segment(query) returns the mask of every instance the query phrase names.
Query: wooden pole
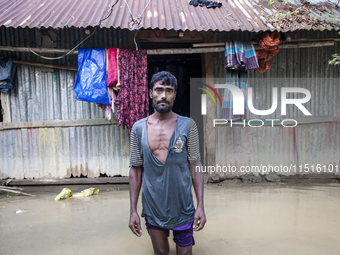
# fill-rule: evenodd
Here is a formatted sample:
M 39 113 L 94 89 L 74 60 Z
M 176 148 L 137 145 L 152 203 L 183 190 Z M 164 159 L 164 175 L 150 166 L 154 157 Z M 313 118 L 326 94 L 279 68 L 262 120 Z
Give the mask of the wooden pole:
M 334 46 L 335 42 L 333 41 L 317 41 L 315 42 L 307 42 L 291 43 L 287 43 L 280 45 L 279 46 L 280 49 L 287 48 L 302 48 L 317 47 Z
M 34 195 L 27 193 L 26 193 L 19 191 L 12 190 L 4 188 L 0 188 L 0 190 L 13 193 L 18 194 L 20 194 L 33 197 Z
M 63 49 L 45 48 L 30 48 L 35 52 L 41 54 L 65 54 L 69 52 L 71 50 L 67 49 Z M 0 46 L 0 51 L 4 51 L 21 52 L 27 52 L 31 53 L 31 51 L 29 48 L 25 47 L 18 47 L 4 46 Z M 71 55 L 76 55 L 78 54 L 78 50 L 74 50 L 74 51 L 69 54 Z
M 30 65 L 42 67 L 53 68 L 69 70 L 76 71 L 79 69 L 76 67 L 65 66 L 59 65 L 47 64 L 32 62 L 16 60 L 13 60 L 14 63 L 22 64 L 26 65 Z
M 150 55 L 157 55 L 176 54 L 190 54 L 205 53 L 218 52 L 222 52 L 224 51 L 224 47 L 211 47 L 209 48 L 184 48 L 166 49 L 151 49 L 147 50 L 147 54 Z
M 280 48 L 284 46 L 285 45 L 291 44 L 292 46 L 296 46 L 295 42 L 296 43 L 306 43 L 315 42 L 334 41 L 340 41 L 340 38 L 323 38 L 315 39 L 302 38 L 298 39 L 292 39 L 288 41 L 282 42 L 279 45 Z M 219 42 L 217 43 L 201 43 L 193 44 L 194 49 L 195 48 L 202 47 L 218 47 L 225 46 L 225 42 Z M 253 42 L 254 45 L 257 45 L 258 43 Z M 295 48 L 293 47 L 288 47 L 291 48 Z M 325 46 L 323 45 L 321 44 L 321 46 Z M 327 44 L 326 46 L 328 46 Z M 315 47 L 314 45 L 313 47 Z
M 22 122 L 0 123 L 0 130 L 18 129 L 35 128 L 43 128 L 50 127 L 48 128 L 59 127 L 69 127 L 88 126 L 109 125 L 118 125 L 117 121 L 113 119 L 110 121 L 105 118 L 100 118 L 96 119 L 89 119 L 67 120 L 52 120 L 44 121 Z
M 215 47 L 199 48 L 195 48 L 202 44 L 194 44 L 194 48 L 184 48 L 166 49 L 148 49 L 147 52 L 148 55 L 154 55 L 177 54 L 194 54 L 201 53 L 218 52 L 222 52 L 225 50 L 224 47 Z M 295 43 L 291 41 L 279 45 L 279 48 L 301 48 L 316 47 L 333 46 L 335 41 L 334 39 L 330 40 L 320 40 L 316 41 L 310 40 L 307 42 L 297 42 Z M 52 53 L 63 54 L 67 53 L 70 50 L 60 49 L 55 49 L 43 48 L 45 49 L 37 48 L 32 48 L 35 52 L 48 54 Z M 0 50 L 6 51 L 29 52 L 31 51 L 27 48 L 23 47 L 18 47 L 0 46 Z M 206 46 L 224 46 L 224 43 L 214 43 L 212 44 L 204 44 Z M 259 45 L 255 45 L 254 48 L 257 49 L 261 49 Z M 75 50 L 71 54 L 76 54 L 79 52 Z M 69 70 L 74 70 L 73 68 Z

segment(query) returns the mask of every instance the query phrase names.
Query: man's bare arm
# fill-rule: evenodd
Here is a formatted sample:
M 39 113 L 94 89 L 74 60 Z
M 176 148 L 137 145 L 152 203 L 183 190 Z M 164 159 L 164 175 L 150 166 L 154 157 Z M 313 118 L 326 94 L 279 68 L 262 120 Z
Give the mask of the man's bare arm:
M 207 220 L 206 219 L 204 208 L 204 181 L 202 169 L 202 165 L 200 161 L 197 162 L 193 164 L 190 164 L 190 170 L 193 184 L 196 196 L 197 202 L 197 208 L 195 213 L 194 226 L 194 230 L 197 231 L 203 229 L 205 224 Z
M 137 212 L 137 206 L 138 198 L 140 193 L 142 182 L 142 167 L 138 167 L 132 166 L 130 169 L 129 177 L 130 199 L 130 219 L 129 226 L 132 232 L 136 235 L 140 237 L 142 235 L 142 231 L 140 222 L 140 218 Z

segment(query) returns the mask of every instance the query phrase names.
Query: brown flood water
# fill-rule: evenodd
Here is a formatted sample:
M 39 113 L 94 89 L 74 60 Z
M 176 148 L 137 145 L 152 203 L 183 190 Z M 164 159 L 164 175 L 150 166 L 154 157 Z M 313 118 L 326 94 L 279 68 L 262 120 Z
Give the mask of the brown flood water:
M 208 220 L 205 229 L 195 234 L 196 244 L 193 249 L 194 255 L 231 254 L 236 255 L 253 254 L 269 255 L 306 254 L 310 255 L 339 254 L 340 250 L 340 224 L 339 220 L 340 204 L 340 184 L 323 185 L 277 186 L 231 187 L 208 185 L 205 189 L 205 207 Z M 37 196 L 32 198 L 20 196 L 10 198 L 0 197 L 0 255 L 21 254 L 44 255 L 65 254 L 69 255 L 78 254 L 96 254 L 100 255 L 113 254 L 135 254 L 146 255 L 153 254 L 151 243 L 143 222 L 143 236 L 139 238 L 134 236 L 127 227 L 129 214 L 129 197 L 127 185 L 100 185 L 95 187 L 100 189 L 99 195 L 86 198 L 71 198 L 57 202 L 53 198 L 65 187 L 28 187 L 24 190 Z M 75 193 L 91 186 L 68 186 Z M 175 247 L 170 235 L 171 254 L 175 254 Z M 14 214 L 17 209 L 29 211 L 24 214 Z

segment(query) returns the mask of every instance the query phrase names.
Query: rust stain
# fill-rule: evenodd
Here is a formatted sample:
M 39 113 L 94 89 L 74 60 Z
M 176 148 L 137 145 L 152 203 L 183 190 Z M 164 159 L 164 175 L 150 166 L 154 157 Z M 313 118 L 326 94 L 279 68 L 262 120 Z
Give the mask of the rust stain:
M 67 168 L 67 177 L 72 177 L 70 176 L 77 177 L 81 177 L 81 175 L 85 177 L 99 177 L 98 175 L 94 174 L 94 171 L 93 171 L 89 168 L 88 163 L 85 163 L 85 167 L 84 168 L 83 164 L 73 166 L 71 162 L 70 168 Z

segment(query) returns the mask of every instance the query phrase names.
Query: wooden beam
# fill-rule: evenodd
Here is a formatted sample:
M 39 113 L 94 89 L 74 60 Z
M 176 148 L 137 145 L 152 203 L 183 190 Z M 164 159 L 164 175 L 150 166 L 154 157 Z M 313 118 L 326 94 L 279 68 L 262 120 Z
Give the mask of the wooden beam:
M 294 39 L 288 40 L 282 43 L 300 42 L 309 42 L 326 41 L 340 41 L 340 38 L 297 38 L 299 39 Z
M 198 43 L 191 45 L 195 48 L 200 47 L 220 47 L 225 46 L 225 42 L 218 42 L 214 43 Z
M 76 178 L 54 179 L 32 179 L 16 180 L 12 180 L 11 185 L 20 186 L 31 186 L 52 185 L 80 185 L 84 184 L 88 185 L 103 184 L 129 184 L 129 177 L 100 177 L 96 178 Z
M 6 123 L 11 122 L 11 115 L 10 98 L 10 94 L 11 92 L 8 93 L 0 92 L 1 94 L 1 106 L 3 110 L 4 113 L 3 118 L 3 123 Z
M 317 42 L 309 42 L 291 43 L 286 43 L 281 45 L 280 43 L 279 47 L 280 49 L 287 48 L 302 48 L 317 47 L 334 46 L 335 42 L 333 41 L 321 41 Z
M 13 60 L 13 63 L 28 65 L 43 67 L 52 68 L 63 69 L 67 70 L 78 71 L 78 69 L 77 67 L 73 67 L 60 65 L 47 64 L 32 62 L 16 60 Z
M 100 118 L 96 119 L 91 119 L 69 120 L 56 120 L 42 121 L 24 122 L 20 122 L 2 123 L 2 128 L 3 130 L 14 129 L 35 128 L 57 127 L 66 127 L 87 126 L 109 125 L 116 125 L 118 124 L 116 120 L 114 120 L 110 121 L 105 118 Z
M 19 191 L 12 190 L 5 187 L 0 187 L 0 191 L 8 192 L 17 194 L 21 195 L 20 194 L 22 195 L 29 196 L 33 197 L 34 195 L 27 193 L 26 193 Z
M 207 53 L 218 52 L 222 52 L 226 49 L 223 47 L 209 47 L 205 48 L 185 48 L 163 49 L 151 49 L 147 50 L 147 55 L 156 55 L 177 54 L 188 54 Z M 306 42 L 288 43 L 280 44 L 278 48 L 304 48 L 313 47 L 334 46 L 334 40 L 324 41 L 319 41 L 312 42 Z M 57 49 L 52 49 L 46 48 L 42 49 L 38 48 L 34 48 L 33 50 L 39 53 L 44 53 L 48 54 L 53 53 L 65 53 L 69 50 Z M 22 52 L 30 52 L 28 48 L 20 47 L 16 47 L 0 46 L 0 51 L 2 50 Z M 261 49 L 259 45 L 254 45 L 255 49 Z M 76 54 L 79 52 L 75 50 L 72 54 Z M 224 46 L 224 43 L 220 43 L 220 46 Z M 217 44 L 215 43 L 212 45 L 217 46 Z M 198 44 L 193 44 L 196 45 Z
M 206 48 L 193 48 L 163 49 L 159 49 L 147 50 L 147 54 L 150 55 L 155 55 L 176 54 L 189 54 L 206 53 L 219 52 L 223 52 L 225 51 L 225 47 L 208 47 Z M 317 47 L 334 46 L 335 43 L 334 40 L 330 40 L 332 41 L 325 41 L 309 42 L 287 43 L 278 45 L 280 49 L 291 48 L 302 48 Z M 262 49 L 259 45 L 254 45 L 255 50 L 258 50 Z M 221 46 L 225 46 L 224 42 Z M 218 46 L 215 44 L 213 44 L 213 46 Z
M 193 54 L 200 53 L 215 52 L 219 52 L 224 51 L 224 49 L 220 47 L 218 48 L 196 49 L 191 48 L 159 49 L 151 49 L 147 50 L 147 54 L 150 55 L 155 55 L 174 54 Z M 69 50 L 58 49 L 44 48 L 45 49 L 37 48 L 32 48 L 35 52 L 48 54 L 55 53 L 64 54 L 68 52 Z M 0 50 L 6 51 L 27 52 L 31 52 L 28 48 L 22 47 L 18 47 L 0 46 Z M 71 53 L 74 54 L 78 54 L 78 53 L 77 49 Z
M 279 44 L 279 48 L 283 49 L 288 48 L 300 48 L 317 47 L 330 46 L 334 45 L 335 40 L 336 41 L 340 41 L 340 38 L 335 39 L 335 38 L 331 39 L 327 38 L 324 38 L 320 39 L 311 39 L 308 41 L 305 39 L 297 39 L 295 40 L 293 39 L 289 41 L 283 42 Z M 225 46 L 224 42 L 220 43 L 196 43 L 191 46 L 195 48 L 200 47 L 220 47 Z M 256 50 L 262 48 L 254 42 L 254 46 Z
M 41 54 L 65 54 L 69 52 L 71 50 L 69 49 L 63 49 L 45 48 L 30 48 L 35 52 Z M 0 46 L 0 51 L 4 51 L 21 52 L 29 52 L 30 54 L 31 50 L 29 48 L 25 47 L 18 47 L 4 46 Z M 78 50 L 74 50 L 74 51 L 69 54 L 71 55 L 76 55 L 78 54 Z
M 148 42 L 165 43 L 199 43 L 203 41 L 203 39 L 201 38 L 161 38 L 163 39 L 157 38 L 141 38 L 143 39 L 138 39 L 138 42 Z
M 147 50 L 147 54 L 150 55 L 157 55 L 176 54 L 191 54 L 204 53 L 221 52 L 225 51 L 225 48 L 223 47 L 211 47 L 209 48 L 183 48 L 165 49 L 159 49 Z

